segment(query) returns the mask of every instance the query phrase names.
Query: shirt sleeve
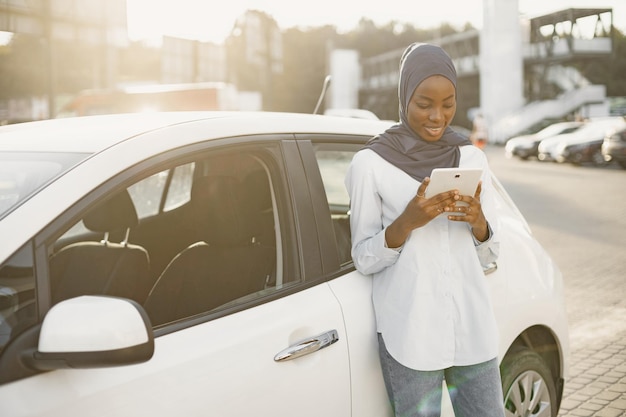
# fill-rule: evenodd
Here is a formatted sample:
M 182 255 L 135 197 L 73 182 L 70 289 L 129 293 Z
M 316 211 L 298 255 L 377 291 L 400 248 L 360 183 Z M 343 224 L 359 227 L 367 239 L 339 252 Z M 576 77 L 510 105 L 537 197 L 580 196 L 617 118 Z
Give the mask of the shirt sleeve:
M 498 259 L 500 246 L 499 239 L 499 219 L 497 214 L 495 190 L 491 178 L 491 172 L 486 157 L 483 160 L 483 165 L 484 171 L 482 179 L 481 205 L 486 218 L 489 232 L 488 240 L 480 242 L 474 238 L 473 233 L 472 235 L 479 260 L 482 266 L 486 267 Z
M 490 264 L 496 261 L 499 255 L 499 243 L 494 238 L 494 233 L 489 222 L 487 224 L 489 233 L 488 235 L 488 239 L 483 242 L 478 241 L 472 234 L 478 257 L 482 266 L 486 267 Z
M 363 274 L 374 274 L 395 263 L 400 254 L 400 248 L 388 248 L 385 239 L 386 226 L 383 224 L 382 201 L 378 191 L 371 167 L 359 152 L 354 157 L 346 176 L 345 184 L 350 196 L 350 219 L 352 243 L 352 256 L 356 269 Z

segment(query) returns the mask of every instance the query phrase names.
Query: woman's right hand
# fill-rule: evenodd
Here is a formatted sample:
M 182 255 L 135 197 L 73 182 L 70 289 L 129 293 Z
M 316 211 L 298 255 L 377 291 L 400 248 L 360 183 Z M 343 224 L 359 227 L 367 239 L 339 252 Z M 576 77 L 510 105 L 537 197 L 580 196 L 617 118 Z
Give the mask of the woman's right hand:
M 387 227 L 385 236 L 388 248 L 396 248 L 402 246 L 412 230 L 423 226 L 439 215 L 444 212 L 446 207 L 453 207 L 456 201 L 460 198 L 458 190 L 452 190 L 440 193 L 430 198 L 425 197 L 426 190 L 430 181 L 430 177 L 426 177 L 419 186 L 415 197 L 410 200 L 402 214 L 393 222 Z

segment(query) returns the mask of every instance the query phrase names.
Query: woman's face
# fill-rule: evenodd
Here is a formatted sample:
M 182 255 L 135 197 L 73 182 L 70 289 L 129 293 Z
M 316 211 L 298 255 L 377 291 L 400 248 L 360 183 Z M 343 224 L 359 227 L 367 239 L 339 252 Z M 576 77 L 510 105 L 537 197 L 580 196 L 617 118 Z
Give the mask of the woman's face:
M 434 75 L 421 82 L 415 90 L 409 102 L 407 113 L 407 117 L 408 123 L 412 130 L 425 140 L 431 142 L 439 140 L 442 136 L 447 126 L 451 123 L 456 111 L 456 93 L 455 88 L 452 82 L 444 76 Z

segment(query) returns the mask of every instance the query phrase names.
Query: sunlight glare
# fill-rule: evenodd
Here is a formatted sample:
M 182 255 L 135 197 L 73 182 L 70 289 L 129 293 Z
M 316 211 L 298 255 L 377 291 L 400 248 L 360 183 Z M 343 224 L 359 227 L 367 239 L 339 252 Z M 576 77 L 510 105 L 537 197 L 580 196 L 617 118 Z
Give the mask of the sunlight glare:
M 393 21 L 400 23 L 407 23 L 422 29 L 438 28 L 442 23 L 448 23 L 460 30 L 468 22 L 478 29 L 482 27 L 484 0 L 456 0 L 431 4 L 427 7 L 410 6 L 403 0 L 388 0 L 384 3 L 349 0 L 342 1 L 332 0 L 318 0 L 309 5 L 291 0 L 229 0 L 217 3 L 204 0 L 127 0 L 128 30 L 130 39 L 160 41 L 164 35 L 188 39 L 221 43 L 229 36 L 237 19 L 249 10 L 259 10 L 271 16 L 282 30 L 294 27 L 303 29 L 328 25 L 335 26 L 339 32 L 347 32 L 356 28 L 363 16 L 378 25 L 383 25 Z M 556 0 L 548 2 L 544 0 L 518 0 L 520 15 L 528 18 L 572 7 L 578 7 L 589 0 Z M 606 0 L 608 7 L 612 7 L 614 23 L 617 27 L 626 28 L 624 21 L 625 13 L 620 12 L 625 0 Z
M 239 2 L 222 2 L 219 6 L 219 11 L 216 10 L 215 3 L 192 0 L 127 0 L 128 32 L 131 40 L 159 40 L 164 35 L 188 39 L 194 39 L 204 41 L 222 42 L 232 29 L 235 19 L 246 10 Z
M 0 31 L 0 46 L 8 45 L 11 41 L 13 37 L 14 34 L 11 32 Z

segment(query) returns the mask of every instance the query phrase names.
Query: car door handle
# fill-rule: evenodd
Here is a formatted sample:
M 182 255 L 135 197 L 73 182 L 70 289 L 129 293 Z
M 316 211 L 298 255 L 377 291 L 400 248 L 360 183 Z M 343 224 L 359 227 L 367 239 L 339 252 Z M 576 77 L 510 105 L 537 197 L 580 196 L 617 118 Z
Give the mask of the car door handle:
M 286 361 L 298 358 L 305 355 L 318 351 L 333 344 L 339 340 L 337 330 L 331 330 L 317 336 L 301 340 L 289 347 L 276 354 L 274 358 L 276 362 Z

